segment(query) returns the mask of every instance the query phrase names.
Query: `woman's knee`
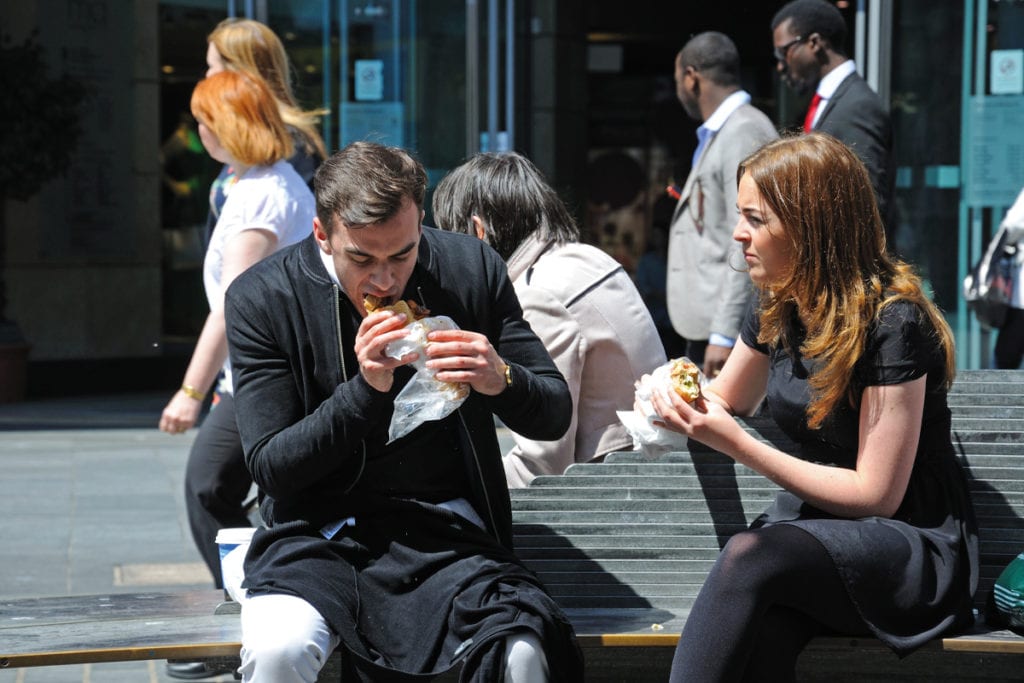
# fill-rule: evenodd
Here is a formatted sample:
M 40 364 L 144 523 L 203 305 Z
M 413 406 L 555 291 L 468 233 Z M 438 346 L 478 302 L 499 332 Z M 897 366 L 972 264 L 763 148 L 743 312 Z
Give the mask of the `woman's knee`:
M 727 567 L 739 565 L 747 568 L 749 562 L 756 559 L 763 551 L 763 542 L 761 538 L 762 534 L 759 530 L 746 530 L 737 533 L 728 539 L 720 554 L 719 563 Z

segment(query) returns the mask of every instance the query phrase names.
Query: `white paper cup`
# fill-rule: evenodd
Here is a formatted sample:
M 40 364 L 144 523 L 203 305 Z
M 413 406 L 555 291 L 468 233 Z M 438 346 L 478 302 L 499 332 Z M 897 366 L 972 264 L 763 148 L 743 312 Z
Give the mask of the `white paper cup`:
M 216 539 L 219 549 L 222 579 L 225 591 L 229 598 L 238 602 L 244 601 L 244 595 L 245 591 L 241 589 L 241 584 L 244 578 L 244 559 L 256 528 L 225 528 L 219 530 Z

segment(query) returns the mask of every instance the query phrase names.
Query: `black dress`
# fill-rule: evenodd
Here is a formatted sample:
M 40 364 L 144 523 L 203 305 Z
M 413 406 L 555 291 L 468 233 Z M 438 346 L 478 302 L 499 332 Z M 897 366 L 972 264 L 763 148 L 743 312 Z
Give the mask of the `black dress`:
M 978 546 L 976 526 L 965 475 L 956 458 L 951 439 L 951 419 L 944 382 L 944 355 L 929 320 L 915 304 L 900 301 L 885 307 L 868 335 L 865 351 L 854 370 L 855 387 L 904 383 L 928 374 L 920 438 L 914 464 L 904 499 L 893 517 L 840 518 L 818 509 L 783 490 L 774 504 L 751 525 L 755 527 L 783 522 L 799 526 L 819 540 L 831 556 L 858 612 L 874 634 L 901 656 L 947 631 L 973 624 L 972 599 L 978 576 Z M 799 458 L 851 469 L 855 468 L 858 443 L 859 410 L 843 400 L 818 430 L 808 429 L 805 410 L 809 400 L 808 374 L 815 364 L 801 357 L 798 349 L 770 348 L 757 342 L 760 321 L 756 313 L 749 314 L 741 335 L 746 345 L 770 356 L 766 403 L 774 420 L 800 447 Z M 802 340 L 805 332 L 794 322 L 793 338 Z

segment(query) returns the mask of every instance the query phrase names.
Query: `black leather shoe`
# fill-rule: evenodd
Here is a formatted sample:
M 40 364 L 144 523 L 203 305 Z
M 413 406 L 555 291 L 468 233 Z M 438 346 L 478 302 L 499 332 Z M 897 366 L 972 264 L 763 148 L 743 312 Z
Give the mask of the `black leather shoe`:
M 178 679 L 191 680 L 198 680 L 226 674 L 233 674 L 235 670 L 231 667 L 202 661 L 190 662 L 172 662 L 168 661 L 166 665 L 166 672 L 168 676 Z

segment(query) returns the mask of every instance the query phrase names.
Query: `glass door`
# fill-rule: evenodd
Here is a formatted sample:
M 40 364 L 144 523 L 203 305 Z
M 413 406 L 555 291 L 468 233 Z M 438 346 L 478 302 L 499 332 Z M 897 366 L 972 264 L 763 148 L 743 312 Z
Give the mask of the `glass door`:
M 303 1 L 265 0 L 246 7 L 282 37 L 296 71 L 299 95 L 305 107 L 323 107 L 331 112 L 324 119 L 323 136 L 331 152 L 355 140 L 371 140 L 410 149 L 425 164 L 432 188 L 447 171 L 461 162 L 471 149 L 466 132 L 477 105 L 470 65 L 476 65 L 467 46 L 468 34 L 477 35 L 476 0 L 373 0 Z
M 247 16 L 268 24 L 283 41 L 293 66 L 293 83 L 302 107 L 326 109 L 322 133 L 329 150 L 335 150 L 355 140 L 371 140 L 404 147 L 417 155 L 427 168 L 431 188 L 452 168 L 475 152 L 514 149 L 516 142 L 516 50 L 517 2 L 511 0 L 249 0 L 228 0 L 226 9 L 230 16 Z
M 970 267 L 980 256 L 1011 203 L 1024 185 L 1024 139 L 1020 132 L 1024 125 L 1024 3 L 1017 1 L 965 0 L 963 30 L 963 56 L 961 150 L 961 193 L 959 207 L 959 257 L 957 261 L 958 282 L 962 282 Z M 958 309 L 960 317 L 957 327 L 961 367 L 992 367 L 991 351 L 995 335 L 982 329 L 974 317 L 967 315 L 966 306 L 961 297 Z

